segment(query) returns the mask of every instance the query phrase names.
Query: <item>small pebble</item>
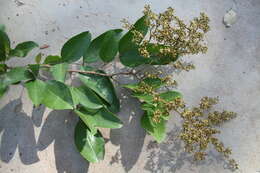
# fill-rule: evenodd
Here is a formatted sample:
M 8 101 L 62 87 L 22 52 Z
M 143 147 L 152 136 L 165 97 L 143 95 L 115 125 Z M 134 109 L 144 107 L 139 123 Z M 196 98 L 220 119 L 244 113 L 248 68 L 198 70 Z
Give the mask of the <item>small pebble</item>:
M 232 9 L 231 9 L 224 15 L 223 22 L 226 27 L 230 27 L 234 24 L 236 23 L 237 17 L 236 12 Z

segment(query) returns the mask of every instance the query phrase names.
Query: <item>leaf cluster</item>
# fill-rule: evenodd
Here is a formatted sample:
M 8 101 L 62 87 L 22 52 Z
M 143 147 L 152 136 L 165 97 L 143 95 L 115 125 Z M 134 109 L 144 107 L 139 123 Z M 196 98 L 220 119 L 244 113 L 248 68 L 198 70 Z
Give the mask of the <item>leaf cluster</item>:
M 183 118 L 182 131 L 179 138 L 183 141 L 188 152 L 194 152 L 194 156 L 199 160 L 204 159 L 209 142 L 214 145 L 216 150 L 223 153 L 228 160 L 231 151 L 212 135 L 219 133 L 214 127 L 234 117 L 233 113 L 225 111 L 221 113 L 216 111 L 203 116 L 203 110 L 207 110 L 215 104 L 214 100 L 207 98 L 201 101 L 200 106 L 191 110 L 186 107 L 180 92 L 168 88 L 177 83 L 171 80 L 171 76 L 163 76 L 151 74 L 146 74 L 141 78 L 133 68 L 145 64 L 150 66 L 173 64 L 174 67 L 188 71 L 195 67 L 191 64 L 186 65 L 179 62 L 181 56 L 189 54 L 205 53 L 207 49 L 203 42 L 204 34 L 209 31 L 208 17 L 204 14 L 186 24 L 174 14 L 174 9 L 168 8 L 164 13 L 154 14 L 148 5 L 144 11 L 144 15 L 132 25 L 125 22 L 129 29 L 124 35 L 122 29 L 111 29 L 93 39 L 89 30 L 71 37 L 62 47 L 59 55 L 49 55 L 45 57 L 40 53 L 35 57 L 35 63 L 20 67 L 8 67 L 8 61 L 12 58 L 25 58 L 30 52 L 39 45 L 31 40 L 18 44 L 15 48 L 11 48 L 10 39 L 0 24 L 0 98 L 6 93 L 10 85 L 22 84 L 27 90 L 29 97 L 35 106 L 44 105 L 48 108 L 58 110 L 72 110 L 79 118 L 75 131 L 75 145 L 82 156 L 90 162 L 96 162 L 103 160 L 105 152 L 105 141 L 99 128 L 108 128 L 112 129 L 121 128 L 123 124 L 116 114 L 120 111 L 120 103 L 116 93 L 114 85 L 111 80 L 115 75 L 131 75 L 137 78 L 139 82 L 122 86 L 131 89 L 134 97 L 138 98 L 142 103 L 143 115 L 141 119 L 141 126 L 160 143 L 166 138 L 166 125 L 173 110 Z M 112 74 L 108 74 L 101 69 L 92 67 L 91 63 L 97 62 L 110 63 L 118 56 L 122 64 L 133 69 L 131 71 Z M 73 73 L 81 81 L 79 85 L 75 86 L 67 78 Z M 42 74 L 43 70 L 50 74 L 52 78 L 45 78 Z M 72 64 L 79 66 L 76 70 L 71 68 Z M 236 166 L 234 160 L 230 160 Z

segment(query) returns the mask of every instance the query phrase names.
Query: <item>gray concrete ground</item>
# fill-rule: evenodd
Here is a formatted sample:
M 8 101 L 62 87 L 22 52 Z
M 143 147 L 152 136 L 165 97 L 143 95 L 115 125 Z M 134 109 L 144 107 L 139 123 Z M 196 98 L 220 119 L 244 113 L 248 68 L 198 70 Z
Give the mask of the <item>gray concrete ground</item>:
M 120 19 L 129 18 L 132 22 L 139 17 L 144 4 L 148 3 L 159 12 L 169 6 L 175 7 L 178 15 L 187 20 L 199 15 L 201 11 L 206 12 L 211 20 L 211 30 L 207 36 L 207 41 L 209 49 L 208 53 L 204 55 L 192 56 L 191 60 L 196 64 L 196 70 L 188 73 L 184 72 L 173 76 L 179 81 L 179 90 L 184 94 L 185 98 L 190 105 L 196 104 L 202 96 L 220 96 L 221 103 L 220 109 L 229 109 L 237 112 L 239 117 L 223 126 L 220 137 L 227 146 L 233 148 L 233 155 L 237 160 L 241 168 L 240 172 L 247 173 L 256 173 L 260 171 L 260 53 L 260 0 L 160 0 L 107 0 L 103 1 L 99 0 L 0 0 L 0 23 L 7 25 L 7 31 L 14 43 L 30 40 L 34 40 L 42 45 L 47 43 L 50 47 L 41 52 L 48 54 L 58 54 L 61 47 L 67 38 L 82 31 L 89 30 L 96 36 L 108 29 L 120 27 Z M 118 173 L 128 172 L 133 173 L 145 172 L 160 173 L 172 172 L 177 173 L 222 173 L 229 172 L 219 157 L 214 151 L 210 153 L 210 160 L 199 164 L 194 164 L 182 150 L 181 144 L 173 139 L 179 127 L 178 121 L 174 115 L 169 123 L 169 140 L 159 146 L 152 142 L 152 138 L 146 134 L 140 126 L 139 120 L 142 113 L 138 107 L 139 103 L 134 99 L 130 98 L 124 99 L 122 95 L 129 95 L 128 91 L 120 90 L 119 95 L 123 101 L 120 116 L 125 125 L 122 129 L 108 131 L 102 130 L 108 140 L 106 146 L 106 153 L 105 160 L 97 164 L 89 164 L 82 159 L 76 150 L 73 141 L 73 131 L 76 121 L 76 116 L 67 111 L 51 111 L 42 107 L 34 109 L 25 91 L 19 86 L 14 86 L 0 102 L 0 173 L 53 173 L 57 172 L 62 173 Z M 228 29 L 222 23 L 223 16 L 231 7 L 237 14 L 237 22 Z M 23 65 L 32 61 L 37 52 L 33 52 L 28 59 L 10 61 L 11 65 Z M 112 68 L 117 68 L 118 63 Z

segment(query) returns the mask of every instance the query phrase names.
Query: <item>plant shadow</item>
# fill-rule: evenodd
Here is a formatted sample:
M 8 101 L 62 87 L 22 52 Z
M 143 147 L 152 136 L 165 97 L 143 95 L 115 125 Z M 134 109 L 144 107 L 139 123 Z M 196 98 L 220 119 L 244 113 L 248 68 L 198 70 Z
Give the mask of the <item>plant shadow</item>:
M 43 115 L 45 111 L 45 106 L 43 105 L 41 105 L 37 107 L 33 107 L 32 113 L 32 117 L 31 118 L 33 123 L 36 127 L 40 127 L 42 123 L 42 121 Z
M 123 121 L 124 125 L 122 128 L 118 129 L 112 129 L 110 132 L 110 139 L 112 144 L 120 146 L 119 150 L 110 162 L 111 165 L 116 162 L 119 163 L 119 159 L 120 160 L 126 172 L 130 171 L 137 161 L 142 150 L 144 143 L 144 141 L 146 134 L 144 130 L 141 126 L 140 123 L 140 119 L 143 112 L 139 109 L 140 105 L 139 106 L 140 103 L 136 100 L 138 99 L 130 98 L 129 90 L 128 92 L 127 89 L 121 89 L 123 88 L 119 89 L 119 90 L 121 102 L 121 107 L 122 105 L 124 111 L 119 113 L 118 117 Z
M 228 164 L 221 155 L 213 151 L 209 151 L 206 160 L 200 161 L 195 161 L 193 155 L 190 154 L 184 151 L 184 147 L 182 141 L 176 136 L 179 134 L 180 128 L 175 126 L 171 131 L 167 133 L 167 138 L 164 143 L 159 144 L 155 141 L 150 141 L 147 146 L 146 151 L 149 153 L 147 159 L 144 169 L 152 173 L 173 172 L 171 173 L 183 172 L 180 170 L 184 167 L 192 172 L 196 172 L 195 169 L 199 168 L 199 172 L 203 172 L 204 167 L 208 168 L 219 167 L 219 165 L 224 163 L 223 168 L 232 171 L 232 169 L 228 168 Z
M 50 112 L 50 113 L 45 121 L 40 134 L 37 144 L 37 148 L 41 151 L 45 149 L 54 141 L 54 152 L 55 156 L 56 168 L 58 173 L 86 173 L 88 170 L 89 164 L 80 154 L 77 150 L 74 144 L 74 129 L 78 119 L 71 111 L 65 110 L 60 111 L 54 111 Z
M 32 164 L 39 161 L 39 159 L 37 155 L 37 151 L 36 142 L 33 124 L 29 116 L 26 115 L 22 110 L 22 103 L 21 99 L 17 99 L 12 101 L 3 107 L 0 111 L 0 133 L 2 133 L 0 149 L 0 157 L 3 162 L 9 163 L 15 154 L 16 148 L 18 148 L 19 155 L 22 163 L 26 165 Z

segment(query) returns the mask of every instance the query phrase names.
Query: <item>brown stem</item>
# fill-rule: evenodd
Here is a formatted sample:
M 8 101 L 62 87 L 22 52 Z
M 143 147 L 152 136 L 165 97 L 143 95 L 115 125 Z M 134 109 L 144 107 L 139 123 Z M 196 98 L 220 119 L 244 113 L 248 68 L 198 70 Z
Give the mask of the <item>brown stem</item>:
M 108 74 L 98 72 L 92 71 L 76 70 L 68 70 L 69 73 L 74 73 L 72 72 L 86 74 L 91 74 L 103 76 L 112 77 L 118 75 L 129 75 L 136 76 L 136 73 L 134 73 L 131 71 L 127 72 L 123 72 Z M 40 66 L 49 68 L 52 66 L 48 64 L 43 64 Z
M 72 73 L 73 72 L 85 74 L 93 74 L 103 76 L 112 77 L 118 75 L 136 75 L 130 71 L 131 72 L 122 72 L 109 74 L 101 73 L 93 71 L 89 71 L 75 70 L 68 70 L 68 72 Z

